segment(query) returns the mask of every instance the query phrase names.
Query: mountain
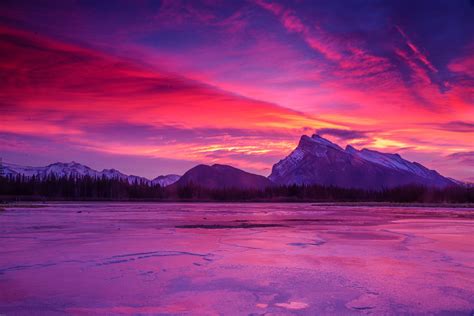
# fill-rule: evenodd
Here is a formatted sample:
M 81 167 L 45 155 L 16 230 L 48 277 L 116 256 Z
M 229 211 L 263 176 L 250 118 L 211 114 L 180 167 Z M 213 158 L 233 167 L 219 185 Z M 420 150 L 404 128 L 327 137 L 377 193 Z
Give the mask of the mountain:
M 265 177 L 247 172 L 227 165 L 215 164 L 211 166 L 207 165 L 199 165 L 187 171 L 174 185 L 177 187 L 193 184 L 199 185 L 199 186 L 212 189 L 232 188 L 245 189 L 263 189 L 269 186 L 273 185 L 273 183 Z
M 178 187 L 193 184 L 212 189 L 221 188 L 262 189 L 272 185 L 311 184 L 329 185 L 348 188 L 379 189 L 414 184 L 436 187 L 442 187 L 460 185 L 460 182 L 442 176 L 435 171 L 431 170 L 416 162 L 407 161 L 397 154 L 384 153 L 367 149 L 358 150 L 351 146 L 343 148 L 318 135 L 309 136 L 303 135 L 300 140 L 298 145 L 289 156 L 281 160 L 273 166 L 272 172 L 268 178 L 250 173 L 227 165 L 199 165 L 189 170 L 182 176 L 171 174 L 157 177 L 152 180 L 137 176 L 124 174 L 115 169 L 106 169 L 98 171 L 76 162 L 64 163 L 59 162 L 43 167 L 28 167 L 3 162 L 3 174 L 10 175 L 22 174 L 28 177 L 35 176 L 43 178 L 53 174 L 58 177 L 69 176 L 102 178 L 127 180 L 130 184 L 137 183 L 145 183 L 149 185 L 171 186 Z
M 296 149 L 288 156 L 274 165 L 269 180 L 282 185 L 299 184 L 311 184 L 330 185 L 349 188 L 378 189 L 394 187 L 403 185 L 414 184 L 437 187 L 456 185 L 453 181 L 442 176 L 434 170 L 430 170 L 418 163 L 405 160 L 400 155 L 384 153 L 366 149 L 358 150 L 349 145 L 345 149 L 316 134 L 311 137 L 303 135 Z
M 88 167 L 75 162 L 67 163 L 58 163 L 60 162 L 43 167 L 38 167 L 24 166 L 13 164 L 7 163 L 3 163 L 3 171 L 5 175 L 15 175 L 20 174 L 24 175 L 28 177 L 34 176 L 38 176 L 42 178 L 48 175 L 53 174 L 56 176 L 67 176 L 71 175 L 84 176 L 97 176 L 98 172 Z
M 474 178 L 468 178 L 467 181 L 462 181 L 448 177 L 450 178 L 447 178 L 459 186 L 469 188 L 474 188 Z
M 162 186 L 166 186 L 176 182 L 179 177 L 178 175 L 172 175 L 160 176 L 152 180 L 146 178 L 133 175 L 127 175 L 115 169 L 106 169 L 99 171 L 93 169 L 85 165 L 72 161 L 74 162 L 67 163 L 57 162 L 44 167 L 36 167 L 24 166 L 8 163 L 3 163 L 3 171 L 5 175 L 12 175 L 14 176 L 20 174 L 30 177 L 35 176 L 42 178 L 44 178 L 50 175 L 54 175 L 57 177 L 71 176 L 80 177 L 88 176 L 96 178 L 100 178 L 104 177 L 108 179 L 117 179 L 126 180 L 131 184 L 135 183 L 158 184 Z
M 168 186 L 174 183 L 180 179 L 180 176 L 175 174 L 169 174 L 167 175 L 163 175 L 159 176 L 152 180 L 151 181 L 152 184 L 158 184 L 163 187 Z

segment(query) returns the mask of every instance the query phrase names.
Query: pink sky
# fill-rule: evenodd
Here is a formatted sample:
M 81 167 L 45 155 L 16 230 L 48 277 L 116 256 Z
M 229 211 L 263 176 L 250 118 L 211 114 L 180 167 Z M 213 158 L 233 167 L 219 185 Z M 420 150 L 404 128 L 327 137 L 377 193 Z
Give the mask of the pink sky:
M 440 8 L 392 6 L 368 3 L 366 8 L 341 7 L 324 4 L 273 2 L 266 1 L 230 2 L 163 1 L 153 4 L 145 1 L 140 6 L 121 2 L 106 8 L 96 4 L 67 3 L 38 7 L 24 3 L 0 5 L 1 102 L 0 147 L 4 161 L 34 165 L 75 160 L 95 168 L 115 167 L 125 172 L 151 177 L 166 173 L 181 173 L 198 163 L 224 163 L 265 175 L 270 174 L 271 166 L 293 150 L 302 134 L 319 133 L 343 146 L 347 144 L 400 154 L 454 178 L 474 180 L 474 42 L 471 22 L 462 14 L 468 9 L 468 17 L 474 10 L 458 4 L 445 4 L 446 15 L 435 24 L 429 15 Z M 407 12 L 423 10 L 417 21 Z

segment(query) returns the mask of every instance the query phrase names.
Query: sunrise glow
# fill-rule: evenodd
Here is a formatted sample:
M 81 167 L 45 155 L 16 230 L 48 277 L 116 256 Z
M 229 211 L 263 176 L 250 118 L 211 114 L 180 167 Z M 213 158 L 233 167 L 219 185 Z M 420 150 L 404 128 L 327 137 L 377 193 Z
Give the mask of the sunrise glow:
M 236 2 L 158 1 L 139 6 L 116 2 L 102 5 L 98 2 L 59 2 L 54 6 L 29 6 L 15 1 L 0 4 L 1 103 L 0 146 L 3 160 L 30 165 L 42 165 L 59 161 L 79 160 L 95 168 L 117 167 L 125 172 L 151 177 L 167 173 L 182 173 L 198 163 L 224 163 L 267 176 L 273 164 L 286 155 L 295 147 L 301 134 L 311 134 L 315 131 L 340 144 L 400 153 L 409 160 L 415 160 L 447 176 L 464 180 L 474 180 L 474 42 L 472 36 L 472 12 L 468 1 L 444 4 L 450 12 L 434 22 L 430 17 L 442 4 L 408 5 L 369 3 L 359 6 L 322 2 L 317 5 L 259 0 Z M 410 11 L 416 18 L 405 18 Z

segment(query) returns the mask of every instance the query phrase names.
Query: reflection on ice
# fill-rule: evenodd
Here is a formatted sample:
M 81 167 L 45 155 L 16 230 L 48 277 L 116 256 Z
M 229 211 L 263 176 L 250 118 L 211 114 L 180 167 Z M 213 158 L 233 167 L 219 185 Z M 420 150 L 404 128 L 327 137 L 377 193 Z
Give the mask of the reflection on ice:
M 42 207 L 11 207 L 0 214 L 0 314 L 29 314 L 33 313 L 58 314 L 241 314 L 433 314 L 453 313 L 468 314 L 474 310 L 474 209 L 403 208 L 296 204 L 213 204 L 73 203 L 46 205 Z

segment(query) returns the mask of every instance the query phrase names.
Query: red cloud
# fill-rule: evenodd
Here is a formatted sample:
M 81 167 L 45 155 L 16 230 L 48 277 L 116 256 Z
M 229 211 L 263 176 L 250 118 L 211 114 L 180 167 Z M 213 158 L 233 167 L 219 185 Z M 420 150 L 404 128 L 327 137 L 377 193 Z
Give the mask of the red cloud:
M 474 44 L 471 46 L 473 47 L 473 51 L 469 54 L 460 58 L 454 60 L 448 65 L 448 69 L 453 72 L 464 74 L 473 78 L 474 78 Z
M 0 70 L 3 75 L 0 80 L 1 88 L 0 92 L 2 116 L 1 133 L 40 137 L 85 150 L 100 151 L 111 154 L 135 155 L 207 162 L 210 153 L 221 153 L 213 156 L 213 160 L 225 163 L 233 162 L 237 165 L 243 166 L 233 158 L 236 154 L 250 167 L 260 170 L 268 168 L 268 164 L 262 165 L 260 155 L 282 155 L 291 148 L 287 138 L 297 137 L 305 127 L 337 127 L 337 125 L 319 121 L 310 116 L 269 103 L 247 98 L 221 90 L 206 84 L 144 66 L 131 60 L 126 60 L 89 49 L 63 43 L 30 33 L 8 28 L 0 28 Z M 90 131 L 115 122 L 122 122 L 124 131 L 130 126 L 157 127 L 170 125 L 191 129 L 201 129 L 201 135 L 188 143 L 177 139 L 157 143 L 160 133 L 143 140 L 137 132 L 133 141 L 112 135 L 95 135 Z M 209 127 L 229 130 L 233 129 L 248 130 L 249 136 L 230 136 L 223 139 L 207 133 Z M 268 141 L 268 136 L 273 130 L 278 131 L 281 136 L 276 140 Z
M 284 125 L 288 128 L 298 128 L 308 123 L 319 124 L 314 120 L 300 113 L 268 103 L 241 97 L 189 79 L 145 67 L 130 60 L 125 60 L 95 51 L 61 43 L 29 33 L 5 28 L 0 28 L 0 49 L 2 57 L 0 66 L 3 74 L 0 94 L 9 104 L 2 105 L 10 111 L 32 111 L 57 110 L 71 115 L 84 116 L 96 116 L 103 120 L 123 118 L 134 121 L 153 122 L 178 122 L 192 126 L 250 126 L 264 129 L 267 121 L 269 126 L 276 125 Z
M 363 44 L 355 41 L 345 42 L 322 30 L 305 25 L 295 12 L 276 4 L 262 3 L 262 7 L 276 16 L 285 29 L 300 36 L 307 45 L 322 55 L 320 59 L 304 60 L 287 45 L 266 41 L 257 41 L 256 46 L 238 52 L 226 47 L 235 56 L 240 53 L 251 62 L 251 71 L 242 70 L 238 72 L 244 79 L 239 82 L 225 81 L 220 78 L 213 80 L 214 86 L 203 84 L 209 77 L 198 69 L 195 76 L 199 81 L 166 72 L 138 62 L 105 54 L 98 51 L 57 41 L 30 33 L 6 28 L 0 28 L 0 92 L 2 116 L 0 131 L 20 135 L 39 135 L 67 144 L 77 144 L 82 148 L 114 154 L 129 154 L 206 162 L 210 158 L 244 167 L 248 165 L 261 170 L 270 166 L 271 160 L 286 154 L 306 127 L 311 129 L 322 128 L 373 131 L 365 141 L 365 145 L 380 148 L 403 145 L 431 155 L 445 155 L 453 148 L 465 148 L 470 141 L 455 131 L 426 128 L 426 123 L 440 124 L 444 122 L 463 120 L 472 113 L 472 85 L 461 82 L 451 82 L 449 90 L 442 93 L 430 79 L 430 68 L 419 55 L 420 51 L 404 42 L 402 47 L 394 47 L 394 53 L 410 70 L 411 82 L 407 83 L 391 60 L 370 53 Z M 90 133 L 91 127 L 101 126 L 113 122 L 121 122 L 124 131 L 130 126 L 176 126 L 185 129 L 203 129 L 202 135 L 184 143 L 181 138 L 163 140 L 158 131 L 154 142 L 141 140 L 134 131 L 134 140 L 112 135 L 100 139 Z M 211 135 L 205 131 L 210 127 L 226 130 L 239 128 L 248 131 L 250 135 L 238 137 L 233 135 L 226 137 Z M 448 69 L 461 75 L 469 72 L 469 57 L 453 60 Z M 315 117 L 275 105 L 282 102 L 296 108 L 295 103 L 329 123 L 318 120 Z M 238 63 L 229 63 L 211 70 L 229 74 L 242 65 Z M 275 72 L 255 74 L 251 72 L 255 65 L 263 65 L 267 68 L 277 67 Z M 268 136 L 273 130 L 285 135 L 268 142 Z M 271 102 L 264 102 L 234 94 L 226 91 L 234 91 Z M 438 143 L 450 145 L 425 144 L 418 139 L 436 139 Z M 171 69 L 180 69 L 178 57 L 169 64 Z M 181 56 L 190 63 L 194 63 L 193 52 Z M 305 84 L 292 88 L 292 80 L 300 80 Z M 155 53 L 155 59 L 163 56 Z

